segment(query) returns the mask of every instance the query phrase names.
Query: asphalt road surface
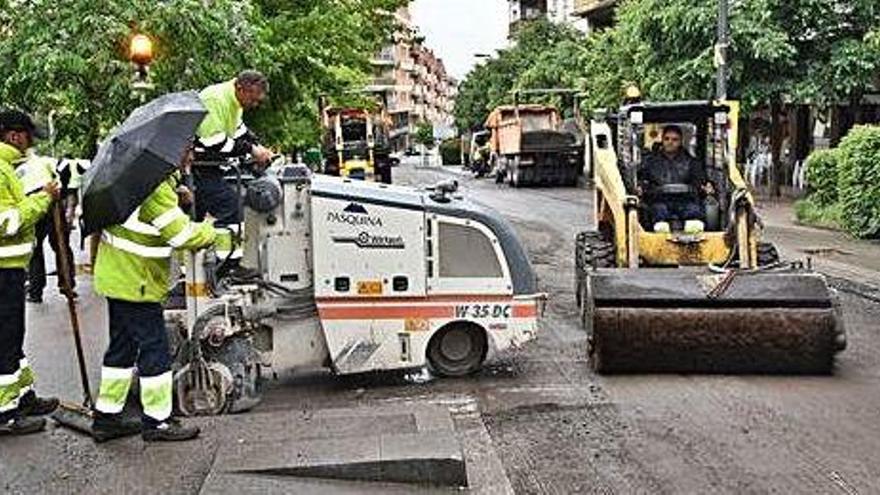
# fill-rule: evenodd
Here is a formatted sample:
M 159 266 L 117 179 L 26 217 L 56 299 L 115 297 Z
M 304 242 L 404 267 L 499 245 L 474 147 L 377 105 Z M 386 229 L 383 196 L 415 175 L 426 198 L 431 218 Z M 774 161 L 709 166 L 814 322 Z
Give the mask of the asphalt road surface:
M 404 404 L 415 399 L 446 405 L 462 414 L 478 411 L 513 489 L 518 493 L 873 493 L 880 492 L 880 372 L 880 305 L 851 294 L 843 295 L 850 346 L 841 356 L 834 376 L 802 377 L 645 375 L 609 377 L 599 376 L 588 370 L 585 335 L 578 325 L 573 289 L 573 248 L 575 233 L 587 229 L 591 196 L 586 188 L 514 189 L 436 168 L 419 168 L 410 163 L 395 169 L 395 183 L 423 185 L 451 178 L 458 178 L 463 192 L 499 210 L 517 229 L 550 300 L 540 336 L 516 355 L 507 356 L 475 376 L 456 380 L 434 380 L 419 376 L 383 375 L 341 379 L 325 374 L 304 376 L 288 371 L 279 372 L 258 410 L 262 412 L 343 406 Z M 31 330 L 28 347 L 41 381 L 41 391 L 77 400 L 78 381 L 61 297 L 47 290 L 47 304 L 30 307 Z M 84 288 L 81 306 L 93 381 L 95 385 L 106 331 L 103 303 Z M 196 492 L 205 469 L 196 445 L 185 448 L 188 461 L 194 464 L 192 477 L 180 479 L 171 491 Z M 33 468 L 5 487 L 47 488 L 39 482 L 41 460 L 35 452 Z M 117 462 L 139 462 L 133 453 Z M 149 459 L 162 469 L 155 452 Z

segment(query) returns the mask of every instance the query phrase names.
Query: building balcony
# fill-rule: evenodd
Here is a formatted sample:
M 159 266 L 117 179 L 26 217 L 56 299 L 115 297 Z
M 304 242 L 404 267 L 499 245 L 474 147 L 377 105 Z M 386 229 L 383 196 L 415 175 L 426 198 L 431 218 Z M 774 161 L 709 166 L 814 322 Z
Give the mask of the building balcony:
M 613 12 L 614 7 L 618 4 L 618 0 L 575 0 L 575 5 L 573 15 L 580 17 L 591 19 L 604 19 L 609 17 Z

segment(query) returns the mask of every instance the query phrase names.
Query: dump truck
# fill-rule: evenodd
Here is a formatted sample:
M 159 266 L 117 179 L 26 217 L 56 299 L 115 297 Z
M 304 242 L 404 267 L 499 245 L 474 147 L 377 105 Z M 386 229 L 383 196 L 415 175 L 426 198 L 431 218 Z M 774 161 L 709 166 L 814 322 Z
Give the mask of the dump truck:
M 336 107 L 324 107 L 322 104 L 323 152 L 325 158 L 323 172 L 328 175 L 339 176 L 354 179 L 375 181 L 388 184 L 392 183 L 391 151 L 389 141 L 389 120 L 383 111 L 375 111 L 364 108 Z
M 199 253 L 187 266 L 185 308 L 165 311 L 173 349 L 176 405 L 182 414 L 216 414 L 248 410 L 260 400 L 262 378 L 269 370 L 290 369 L 302 374 L 329 369 L 338 376 L 386 370 L 428 369 L 438 376 L 463 376 L 477 371 L 489 360 L 520 347 L 536 337 L 545 297 L 536 287 L 536 276 L 513 228 L 497 212 L 459 195 L 456 183 L 443 183 L 423 190 L 312 174 L 302 165 L 283 163 L 273 165 L 265 176 L 250 180 L 244 188 L 243 268 L 218 280 L 217 259 L 210 253 Z
M 847 345 L 838 298 L 822 276 L 800 263 L 781 262 L 775 246 L 762 240 L 761 224 L 755 210 L 755 202 L 736 163 L 738 102 L 686 101 L 626 105 L 614 114 L 598 115 L 590 124 L 590 152 L 595 184 L 592 213 L 593 230 L 577 235 L 575 291 L 582 321 L 588 333 L 590 364 L 597 372 L 730 372 L 753 373 L 827 373 L 833 370 L 834 356 Z M 675 125 L 683 135 L 684 150 L 697 160 L 715 191 L 702 199 L 703 227 L 688 231 L 685 219 L 674 221 L 668 230 L 656 231 L 647 194 L 639 185 L 645 159 L 658 150 L 665 125 Z M 695 194 L 690 184 L 664 184 L 663 194 Z
M 559 110 L 554 106 L 539 104 L 517 104 L 500 106 L 491 112 L 484 125 L 491 133 L 490 146 L 492 167 L 495 172 L 496 182 L 502 183 L 506 180 L 513 188 L 528 185 L 576 185 L 583 166 L 583 148 L 577 134 L 565 128 Z

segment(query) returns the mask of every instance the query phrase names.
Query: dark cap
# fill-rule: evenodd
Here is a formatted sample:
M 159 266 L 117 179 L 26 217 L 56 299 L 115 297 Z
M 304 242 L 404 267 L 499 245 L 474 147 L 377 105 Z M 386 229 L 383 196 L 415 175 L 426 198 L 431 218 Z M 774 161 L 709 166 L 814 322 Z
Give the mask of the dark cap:
M 33 120 L 28 114 L 18 110 L 4 110 L 0 112 L 0 132 L 9 131 L 25 131 L 31 134 L 32 138 L 46 138 L 47 134 L 43 129 L 35 124 Z

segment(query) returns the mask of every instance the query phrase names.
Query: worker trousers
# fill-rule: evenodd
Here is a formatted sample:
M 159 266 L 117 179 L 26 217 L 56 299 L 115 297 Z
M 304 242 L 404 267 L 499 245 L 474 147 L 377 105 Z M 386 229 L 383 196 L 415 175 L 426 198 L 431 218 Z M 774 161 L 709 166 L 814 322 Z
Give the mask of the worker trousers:
M 75 267 L 73 252 L 70 248 L 70 228 L 65 226 L 63 239 L 58 239 L 50 216 L 46 216 L 36 224 L 36 244 L 29 264 L 27 293 L 31 298 L 36 300 L 40 299 L 47 284 L 44 250 L 44 241 L 48 236 L 50 245 L 55 255 L 55 264 L 58 275 L 58 289 L 62 288 L 60 276 L 61 262 L 58 242 L 63 242 L 67 247 L 67 264 L 73 289 L 75 285 Z
M 654 201 L 651 205 L 652 218 L 654 223 L 661 222 L 696 220 L 703 220 L 705 215 L 702 207 L 699 201 L 695 199 L 678 200 L 668 199 Z
M 240 202 L 236 188 L 226 182 L 220 169 L 215 170 L 211 169 L 203 169 L 195 170 L 193 174 L 195 188 L 196 220 L 203 221 L 207 213 L 215 218 L 214 226 L 218 229 L 218 235 L 215 246 L 217 254 L 223 261 L 228 259 L 235 260 L 241 258 L 240 241 L 236 242 L 235 239 L 240 235 L 242 216 L 240 209 Z
M 30 392 L 33 386 L 34 376 L 25 358 L 23 347 L 25 335 L 25 290 L 24 285 L 26 274 L 25 269 L 0 269 L 0 422 L 4 423 L 18 415 L 19 398 Z
M 108 299 L 110 342 L 103 361 L 101 384 L 96 409 L 104 414 L 117 414 L 123 411 L 136 366 L 138 372 L 144 425 L 151 428 L 171 416 L 172 400 L 172 384 L 171 359 L 163 315 L 163 309 L 161 303 L 131 302 L 113 299 Z

